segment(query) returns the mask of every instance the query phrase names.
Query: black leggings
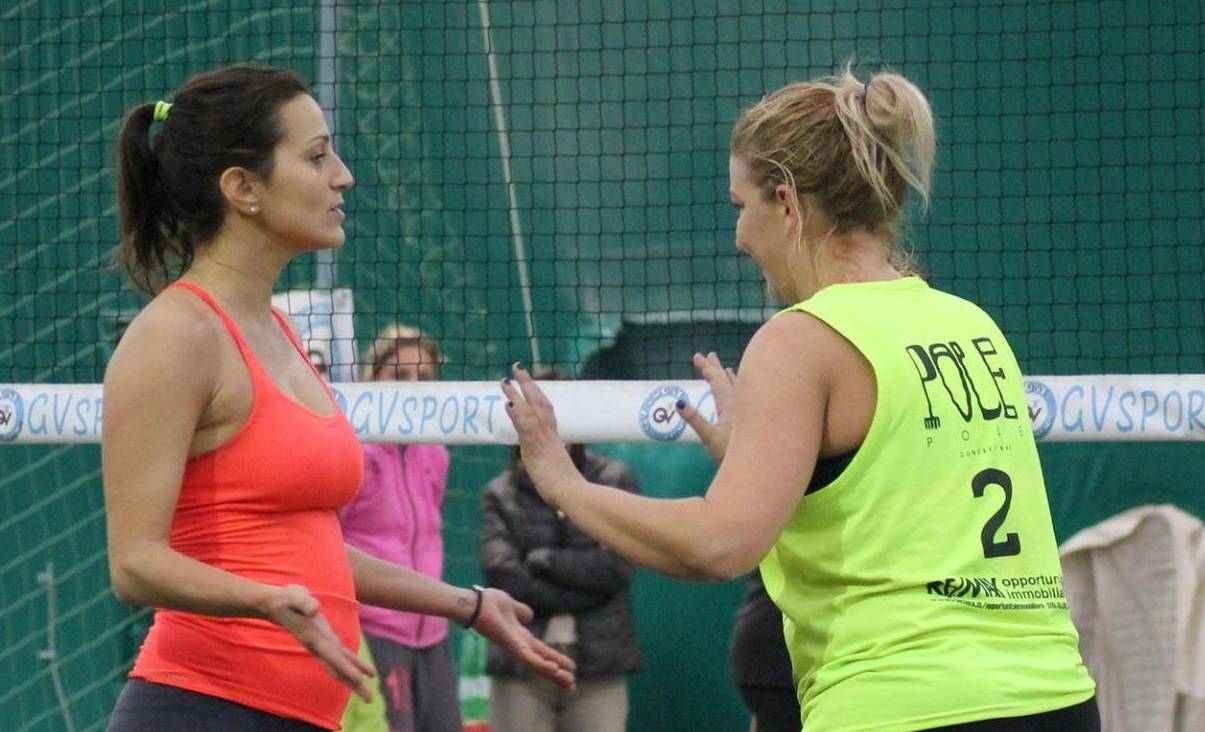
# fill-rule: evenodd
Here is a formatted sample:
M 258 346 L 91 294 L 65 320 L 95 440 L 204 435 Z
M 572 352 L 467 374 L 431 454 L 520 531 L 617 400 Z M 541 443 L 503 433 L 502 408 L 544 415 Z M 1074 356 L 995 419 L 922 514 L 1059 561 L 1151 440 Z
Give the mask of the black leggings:
M 1043 713 L 1018 717 L 983 720 L 939 728 L 935 728 L 934 732 L 1099 732 L 1101 728 L 1100 718 L 1095 696 L 1085 701 L 1070 707 Z
M 210 695 L 137 679 L 129 679 L 119 698 L 109 724 L 108 732 L 258 732 L 319 732 L 325 729 L 298 720 L 285 718 Z
M 756 723 L 756 732 L 799 732 L 801 725 L 800 706 L 794 689 L 790 687 L 782 687 L 739 685 L 738 689 L 746 705 L 753 713 Z

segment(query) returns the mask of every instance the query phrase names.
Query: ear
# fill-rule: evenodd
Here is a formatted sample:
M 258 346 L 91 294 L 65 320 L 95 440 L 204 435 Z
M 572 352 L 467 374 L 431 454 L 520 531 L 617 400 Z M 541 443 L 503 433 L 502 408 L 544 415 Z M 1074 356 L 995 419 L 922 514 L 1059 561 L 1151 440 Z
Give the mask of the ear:
M 225 169 L 219 179 L 219 187 L 226 202 L 234 209 L 246 215 L 253 215 L 258 213 L 260 203 L 258 194 L 261 181 L 258 176 L 244 168 L 238 166 Z
M 806 204 L 797 196 L 794 188 L 786 183 L 782 183 L 775 188 L 776 203 L 782 208 L 784 228 L 788 233 L 801 223 L 806 214 Z

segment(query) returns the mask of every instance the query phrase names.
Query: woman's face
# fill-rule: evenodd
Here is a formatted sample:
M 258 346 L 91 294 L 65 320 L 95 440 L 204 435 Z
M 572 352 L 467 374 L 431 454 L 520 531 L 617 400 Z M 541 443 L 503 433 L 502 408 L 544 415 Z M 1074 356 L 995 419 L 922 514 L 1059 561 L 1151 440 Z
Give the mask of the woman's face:
M 438 365 L 433 354 L 428 350 L 417 345 L 406 344 L 401 346 L 384 359 L 376 373 L 375 379 L 379 381 L 432 381 L 438 378 Z
M 742 156 L 731 156 L 729 165 L 731 202 L 738 212 L 736 227 L 736 248 L 751 257 L 763 271 L 770 294 L 781 302 L 794 303 L 796 298 L 788 259 L 793 245 L 794 219 L 785 204 L 776 198 L 767 200 L 759 186 L 752 180 L 748 164 Z
M 333 149 L 329 130 L 321 108 L 311 96 L 302 94 L 282 105 L 277 112 L 285 135 L 274 150 L 272 174 L 267 181 L 262 181 L 258 192 L 263 224 L 278 237 L 295 244 L 300 251 L 336 248 L 345 242 L 343 202 L 343 193 L 355 183 L 352 175 Z

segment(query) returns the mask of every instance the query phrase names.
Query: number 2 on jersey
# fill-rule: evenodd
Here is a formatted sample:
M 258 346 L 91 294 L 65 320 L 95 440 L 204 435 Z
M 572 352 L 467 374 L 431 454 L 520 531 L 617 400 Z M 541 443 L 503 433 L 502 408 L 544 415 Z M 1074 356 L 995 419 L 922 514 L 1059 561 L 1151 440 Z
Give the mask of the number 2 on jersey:
M 1004 500 L 1001 506 L 985 523 L 981 533 L 981 540 L 985 558 L 991 558 L 1018 555 L 1021 551 L 1019 535 L 1011 532 L 1006 534 L 1004 541 L 996 541 L 996 535 L 1006 518 L 1010 507 L 1012 494 L 1012 481 L 1008 474 L 998 469 L 988 468 L 975 475 L 972 481 L 972 491 L 976 498 L 983 497 L 988 486 L 997 485 L 1003 490 Z

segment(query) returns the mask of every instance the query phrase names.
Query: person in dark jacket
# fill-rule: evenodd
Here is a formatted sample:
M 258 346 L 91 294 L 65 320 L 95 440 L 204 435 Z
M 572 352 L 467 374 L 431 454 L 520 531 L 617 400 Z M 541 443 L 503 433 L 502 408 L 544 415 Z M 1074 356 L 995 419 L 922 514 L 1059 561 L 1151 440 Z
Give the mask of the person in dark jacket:
M 799 732 L 801 728 L 801 711 L 792 677 L 790 661 L 784 637 L 782 613 L 768 596 L 759 571 L 755 569 L 747 578 L 745 595 L 737 612 L 730 652 L 733 677 L 743 700 L 753 716 L 750 732 Z
M 628 701 L 625 675 L 640 667 L 630 590 L 635 568 L 580 531 L 566 516 L 539 498 L 515 451 L 510 467 L 487 484 L 482 497 L 480 554 L 485 580 L 490 586 L 503 589 L 535 610 L 530 631 L 574 659 L 577 665 L 577 689 L 566 692 L 526 671 L 506 655 L 490 650 L 486 669 L 491 678 L 490 721 L 493 732 L 622 732 L 626 727 Z M 634 472 L 625 464 L 587 451 L 583 445 L 569 445 L 574 462 L 591 481 L 638 493 Z M 565 374 L 551 370 L 537 374 L 537 378 L 564 380 Z

